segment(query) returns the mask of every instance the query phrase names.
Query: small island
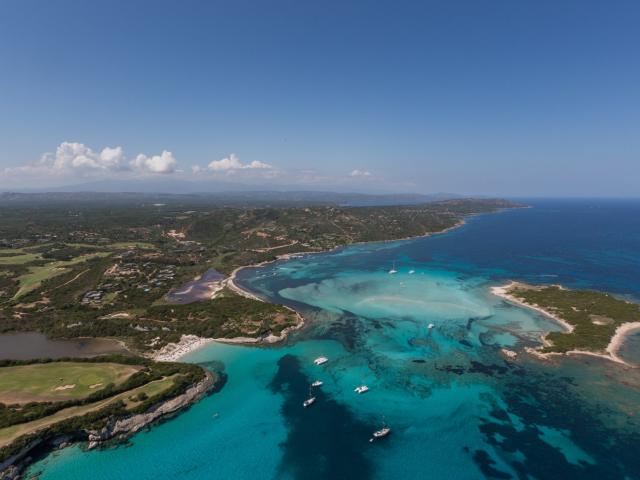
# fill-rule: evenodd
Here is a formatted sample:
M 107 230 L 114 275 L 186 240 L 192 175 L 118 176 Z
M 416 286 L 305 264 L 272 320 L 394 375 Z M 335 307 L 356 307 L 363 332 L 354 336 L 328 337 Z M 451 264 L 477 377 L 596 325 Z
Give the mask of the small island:
M 570 290 L 558 285 L 544 286 L 536 286 L 512 281 L 509 285 L 492 288 L 492 293 L 512 303 L 536 310 L 559 323 L 564 328 L 562 332 L 548 332 L 542 337 L 543 345 L 533 352 L 543 357 L 553 354 L 585 354 L 594 355 L 627 365 L 629 364 L 618 356 L 617 352 L 622 344 L 625 336 L 631 331 L 640 328 L 640 305 L 617 298 L 608 293 L 589 290 Z

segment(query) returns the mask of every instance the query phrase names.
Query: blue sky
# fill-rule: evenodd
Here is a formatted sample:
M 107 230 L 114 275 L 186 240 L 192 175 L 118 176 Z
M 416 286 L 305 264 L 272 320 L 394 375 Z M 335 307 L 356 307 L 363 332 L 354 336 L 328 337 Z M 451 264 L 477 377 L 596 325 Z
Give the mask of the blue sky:
M 3 0 L 0 4 L 0 187 L 53 186 L 105 179 L 179 179 L 267 186 L 372 191 L 452 192 L 491 195 L 638 196 L 640 189 L 640 3 L 633 1 L 321 1 L 63 1 Z

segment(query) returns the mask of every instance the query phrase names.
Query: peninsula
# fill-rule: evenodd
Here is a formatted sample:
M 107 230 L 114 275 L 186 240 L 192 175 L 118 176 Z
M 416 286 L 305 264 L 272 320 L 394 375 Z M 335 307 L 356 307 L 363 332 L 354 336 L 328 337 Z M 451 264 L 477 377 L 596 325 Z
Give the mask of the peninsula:
M 303 252 L 319 252 L 358 242 L 387 241 L 439 233 L 461 224 L 466 216 L 517 207 L 515 203 L 497 199 L 458 199 L 400 206 L 281 205 L 269 207 L 233 203 L 225 207 L 205 196 L 157 195 L 107 196 L 103 198 L 83 197 L 79 194 L 52 194 L 48 196 L 10 195 L 0 195 L 0 332 L 37 331 L 53 338 L 107 337 L 120 340 L 135 354 L 152 355 L 170 344 L 179 344 L 167 358 L 176 359 L 175 352 L 187 353 L 203 343 L 188 337 L 274 341 L 300 325 L 301 318 L 290 309 L 266 303 L 241 291 L 234 282 L 234 272 L 243 267 L 274 260 L 284 255 Z
M 627 333 L 640 328 L 640 305 L 617 298 L 608 293 L 589 290 L 570 290 L 557 285 L 545 286 L 536 286 L 512 281 L 508 285 L 492 288 L 492 293 L 514 304 L 535 310 L 558 322 L 563 328 L 562 332 L 555 331 L 546 333 L 542 339 L 543 345 L 533 352 L 542 357 L 557 354 L 585 354 L 597 356 L 623 364 L 628 365 L 617 353 Z

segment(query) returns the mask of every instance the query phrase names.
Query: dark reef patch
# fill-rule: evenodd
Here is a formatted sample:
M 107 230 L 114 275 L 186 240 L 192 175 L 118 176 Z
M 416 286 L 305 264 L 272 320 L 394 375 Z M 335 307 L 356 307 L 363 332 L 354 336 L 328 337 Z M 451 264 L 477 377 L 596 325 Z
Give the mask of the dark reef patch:
M 350 312 L 345 311 L 339 320 L 334 321 L 326 331 L 320 338 L 334 339 L 338 341 L 349 351 L 353 351 L 357 348 L 360 338 L 361 318 Z
M 309 393 L 310 381 L 301 371 L 298 359 L 291 355 L 285 355 L 278 362 L 278 370 L 270 385 L 272 391 L 283 395 L 284 401 L 282 412 L 289 431 L 287 439 L 282 444 L 283 456 L 280 468 L 283 473 L 290 474 L 293 478 L 309 480 L 319 479 L 367 479 L 372 477 L 372 467 L 363 453 L 369 446 L 368 440 L 373 427 L 357 421 L 346 407 L 329 398 L 321 389 L 315 389 L 316 403 L 307 409 L 302 404 Z
M 486 451 L 480 449 L 475 451 L 473 458 L 474 462 L 478 465 L 481 470 L 486 477 L 492 479 L 509 479 L 513 478 L 511 474 L 501 471 L 495 468 L 495 462 Z
M 541 375 L 529 370 L 526 376 L 519 375 L 503 386 L 502 397 L 507 409 L 494 405 L 489 418 L 483 420 L 479 427 L 488 442 L 517 473 L 519 478 L 600 480 L 640 478 L 640 457 L 636 448 L 640 441 L 640 436 L 634 428 L 627 430 L 609 427 L 604 419 L 614 414 L 595 399 L 587 403 L 572 391 L 570 381 L 563 377 L 557 377 L 545 374 Z M 542 426 L 564 432 L 570 432 L 570 440 L 593 459 L 594 463 L 581 459 L 570 463 L 561 450 L 543 440 L 541 430 Z M 473 457 L 486 475 L 487 465 L 483 463 L 483 456 Z M 519 418 L 516 424 L 514 418 Z

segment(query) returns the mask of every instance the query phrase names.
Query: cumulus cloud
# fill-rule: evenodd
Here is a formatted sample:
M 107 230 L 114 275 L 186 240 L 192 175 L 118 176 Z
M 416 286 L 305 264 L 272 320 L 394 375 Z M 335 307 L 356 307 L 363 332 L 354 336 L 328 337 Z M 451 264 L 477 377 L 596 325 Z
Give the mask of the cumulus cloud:
M 177 162 L 171 152 L 165 150 L 159 155 L 149 156 L 142 154 L 137 155 L 130 163 L 131 168 L 140 172 L 164 174 L 173 173 L 176 168 Z
M 106 147 L 99 151 L 95 151 L 83 143 L 73 142 L 62 142 L 55 151 L 43 154 L 39 160 L 22 166 L 4 169 L 6 173 L 12 174 L 35 175 L 78 175 L 113 174 L 121 172 L 131 172 L 160 174 L 173 173 L 176 169 L 177 162 L 172 153 L 165 150 L 159 155 L 148 156 L 144 154 L 140 154 L 130 161 L 127 161 L 122 147 Z
M 98 153 L 81 143 L 73 142 L 63 142 L 57 148 L 55 153 L 45 153 L 34 167 L 47 168 L 57 171 L 69 169 L 112 171 L 118 171 L 128 168 L 124 162 L 124 155 L 121 147 L 112 148 L 107 147 Z
M 349 175 L 349 176 L 354 177 L 368 177 L 372 176 L 372 173 L 368 171 L 364 170 L 354 169 Z
M 212 171 L 227 171 L 253 169 L 272 169 L 273 167 L 266 163 L 255 160 L 247 164 L 243 164 L 236 155 L 232 153 L 227 157 L 220 160 L 216 160 L 209 163 L 206 169 Z M 203 170 L 198 167 L 194 167 L 199 171 Z

